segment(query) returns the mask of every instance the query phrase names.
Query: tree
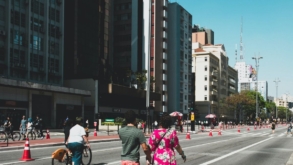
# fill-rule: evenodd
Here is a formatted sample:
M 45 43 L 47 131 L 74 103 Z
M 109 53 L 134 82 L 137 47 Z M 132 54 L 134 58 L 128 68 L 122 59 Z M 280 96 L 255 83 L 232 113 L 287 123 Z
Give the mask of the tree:
M 146 73 L 148 72 L 145 70 L 140 71 L 142 72 L 136 72 L 134 73 L 136 78 L 137 86 L 138 89 L 144 89 L 144 85 L 147 80 Z
M 267 110 L 268 111 L 266 112 L 271 114 L 271 116 L 275 116 L 275 114 L 276 106 L 274 102 L 267 102 L 266 101 L 265 106 Z
M 287 108 L 285 107 L 279 106 L 278 108 L 277 106 L 278 113 L 278 117 L 281 119 L 286 119 L 286 112 Z

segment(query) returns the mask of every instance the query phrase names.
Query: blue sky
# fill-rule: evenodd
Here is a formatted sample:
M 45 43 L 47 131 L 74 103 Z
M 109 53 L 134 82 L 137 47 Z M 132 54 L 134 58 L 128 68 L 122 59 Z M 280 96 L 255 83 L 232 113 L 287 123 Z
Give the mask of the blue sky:
M 293 96 L 293 76 L 292 72 L 293 60 L 293 0 L 200 0 L 168 0 L 171 2 L 177 2 L 189 12 L 193 17 L 193 23 L 213 30 L 215 34 L 215 44 L 224 44 L 229 58 L 229 65 L 234 67 L 235 63 L 235 44 L 238 44 L 238 60 L 239 58 L 239 46 L 240 40 L 241 16 L 243 19 L 243 35 L 242 39 L 244 47 L 244 61 L 248 64 L 255 66 L 255 61 L 251 59 L 255 55 L 259 55 L 264 58 L 260 60 L 259 75 L 259 80 L 266 80 L 268 83 L 268 95 L 275 97 L 276 93 L 276 87 L 274 81 L 278 77 L 280 80 L 278 91 L 278 96 L 288 92 Z

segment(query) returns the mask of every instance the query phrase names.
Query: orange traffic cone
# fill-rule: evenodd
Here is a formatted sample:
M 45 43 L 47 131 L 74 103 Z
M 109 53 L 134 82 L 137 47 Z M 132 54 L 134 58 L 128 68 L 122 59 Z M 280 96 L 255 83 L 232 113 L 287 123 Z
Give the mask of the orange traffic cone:
M 50 134 L 48 128 L 46 133 L 48 133 L 46 135 L 46 139 L 50 139 Z
M 97 133 L 95 129 L 94 132 L 94 136 L 97 136 Z
M 187 137 L 185 138 L 190 140 L 191 138 L 190 139 L 190 134 L 191 133 L 187 132 L 186 136 Z
M 250 131 L 250 128 L 248 126 L 247 131 Z
M 213 136 L 212 131 L 212 129 L 211 131 L 210 129 L 209 136 Z
M 21 159 L 19 160 L 24 161 L 28 161 L 35 160 L 31 158 L 30 149 L 29 140 L 27 137 L 25 144 L 23 155 Z
M 219 130 L 218 133 L 218 135 L 222 135 L 221 132 L 221 130 Z

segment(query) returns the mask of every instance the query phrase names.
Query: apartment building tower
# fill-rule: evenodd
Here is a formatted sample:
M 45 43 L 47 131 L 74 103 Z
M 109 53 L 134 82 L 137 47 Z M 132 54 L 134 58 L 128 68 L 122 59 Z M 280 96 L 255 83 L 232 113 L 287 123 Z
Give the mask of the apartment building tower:
M 191 99 L 191 64 L 192 58 L 191 51 L 192 19 L 192 15 L 181 6 L 177 3 L 169 3 L 168 7 L 169 15 L 169 19 L 168 21 L 169 27 L 167 31 L 168 33 L 168 43 L 169 47 L 167 52 L 168 54 L 168 68 L 167 72 L 168 78 L 168 111 L 171 112 L 175 111 L 179 111 L 185 114 L 188 114 L 188 109 L 191 105 L 192 100 Z
M 193 55 L 193 66 L 195 66 L 194 71 L 196 76 L 195 83 L 195 103 L 199 112 L 201 120 L 205 120 L 204 117 L 207 114 L 212 113 L 217 114 L 218 118 L 223 117 L 226 119 L 232 119 L 234 118 L 233 114 L 222 109 L 220 105 L 223 99 L 232 94 L 237 93 L 237 86 L 238 76 L 237 71 L 228 65 L 228 58 L 226 55 L 225 48 L 223 44 L 212 45 L 208 44 L 194 50 Z

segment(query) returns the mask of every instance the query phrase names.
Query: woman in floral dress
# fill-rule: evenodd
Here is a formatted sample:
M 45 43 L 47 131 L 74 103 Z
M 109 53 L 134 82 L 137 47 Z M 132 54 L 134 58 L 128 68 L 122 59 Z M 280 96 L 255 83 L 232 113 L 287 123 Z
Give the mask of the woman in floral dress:
M 174 130 L 170 130 L 169 128 L 171 127 L 172 123 L 172 117 L 168 116 L 169 115 L 165 115 L 161 117 L 161 120 L 159 124 L 159 129 L 154 130 L 148 141 L 151 151 L 154 152 L 153 159 L 153 164 L 156 165 L 177 165 L 176 160 L 174 148 L 175 148 L 185 162 L 186 161 L 186 157 L 179 143 L 179 142 L 176 131 Z

